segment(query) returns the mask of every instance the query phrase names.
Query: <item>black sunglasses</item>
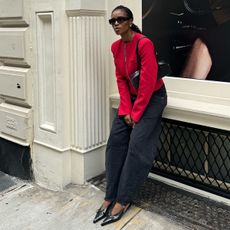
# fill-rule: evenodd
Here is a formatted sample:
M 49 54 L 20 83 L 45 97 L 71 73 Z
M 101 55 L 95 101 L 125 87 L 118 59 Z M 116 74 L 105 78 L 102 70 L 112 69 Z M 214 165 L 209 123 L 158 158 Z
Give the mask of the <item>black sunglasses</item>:
M 111 18 L 109 21 L 110 24 L 113 25 L 117 22 L 119 24 L 121 24 L 126 21 L 130 19 L 130 17 L 118 17 L 116 18 Z

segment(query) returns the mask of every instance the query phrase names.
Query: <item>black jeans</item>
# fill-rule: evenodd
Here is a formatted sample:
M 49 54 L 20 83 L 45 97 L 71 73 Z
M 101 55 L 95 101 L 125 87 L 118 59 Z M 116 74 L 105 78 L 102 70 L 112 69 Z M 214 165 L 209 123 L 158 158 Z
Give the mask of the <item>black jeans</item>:
M 157 142 L 158 142 L 161 124 L 162 113 L 167 103 L 167 94 L 164 86 L 153 94 L 147 107 L 142 117 L 139 122 L 135 124 L 134 128 L 127 125 L 124 121 L 123 117 L 116 116 L 113 122 L 111 131 L 106 150 L 106 177 L 107 183 L 105 200 L 110 201 L 116 201 L 124 205 L 131 202 L 133 196 L 137 190 L 143 183 L 147 177 L 157 153 Z

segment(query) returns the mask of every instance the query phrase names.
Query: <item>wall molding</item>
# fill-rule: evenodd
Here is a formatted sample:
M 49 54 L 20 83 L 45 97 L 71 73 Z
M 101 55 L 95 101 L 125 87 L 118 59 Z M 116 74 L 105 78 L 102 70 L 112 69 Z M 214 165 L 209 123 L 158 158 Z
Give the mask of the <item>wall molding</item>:
M 0 128 L 0 136 L 3 138 L 16 143 L 26 146 L 30 145 L 32 142 L 32 110 L 27 108 L 23 108 L 23 107 L 5 103 L 1 103 L 0 106 L 0 121 L 1 119 Z
M 38 78 L 38 83 L 39 91 L 38 89 L 39 109 L 39 123 L 40 129 L 42 129 L 49 132 L 56 133 L 57 126 L 57 122 L 56 113 L 57 115 L 56 106 L 57 108 L 56 101 L 56 83 L 55 48 L 54 25 L 53 12 L 38 12 L 36 14 L 37 32 L 36 36 L 37 40 Z
M 58 152 L 60 153 L 64 153 L 70 151 L 83 155 L 98 149 L 106 146 L 106 143 L 101 144 L 97 146 L 90 148 L 86 150 L 77 149 L 77 148 L 71 146 L 64 148 L 59 148 L 53 145 L 50 145 L 37 140 L 35 140 L 32 142 L 36 144 L 47 148 Z M 26 144 L 25 146 L 27 146 Z
M 81 9 L 77 9 L 75 10 L 67 10 L 66 12 L 69 17 L 85 16 L 104 16 L 106 15 L 106 11 L 104 10 L 93 10 Z
M 36 140 L 34 140 L 33 143 L 47 148 L 55 151 L 60 153 L 64 153 L 70 151 L 71 149 L 71 147 L 61 148 L 59 148 L 53 145 L 50 145 L 46 143 Z
M 4 28 L 0 28 L 0 58 L 2 59 L 6 58 L 10 58 L 24 60 L 26 57 L 25 42 L 26 32 L 28 28 L 6 28 L 2 27 Z

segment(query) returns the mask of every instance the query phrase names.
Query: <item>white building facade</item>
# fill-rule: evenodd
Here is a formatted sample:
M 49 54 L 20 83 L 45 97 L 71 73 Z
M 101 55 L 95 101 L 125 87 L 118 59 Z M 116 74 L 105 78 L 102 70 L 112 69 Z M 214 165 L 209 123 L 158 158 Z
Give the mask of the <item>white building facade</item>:
M 133 11 L 135 18 L 135 23 L 141 27 L 142 3 L 138 0 L 115 1 L 107 0 L 0 0 L 0 137 L 18 145 L 29 147 L 32 160 L 32 167 L 35 180 L 39 185 L 55 190 L 60 190 L 69 183 L 82 183 L 104 171 L 104 153 L 111 120 L 111 110 L 117 108 L 119 99 L 118 95 L 110 46 L 116 37 L 108 23 L 112 9 L 119 4 L 127 5 Z M 178 78 L 164 77 L 169 97 L 168 105 L 163 117 L 186 122 L 230 131 L 230 84 L 222 82 L 200 81 Z

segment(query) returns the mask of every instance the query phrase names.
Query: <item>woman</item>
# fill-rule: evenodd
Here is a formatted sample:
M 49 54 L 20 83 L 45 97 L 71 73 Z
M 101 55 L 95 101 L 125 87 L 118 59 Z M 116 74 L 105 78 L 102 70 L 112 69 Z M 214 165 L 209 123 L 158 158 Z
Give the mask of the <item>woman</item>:
M 112 51 L 116 68 L 116 75 L 120 98 L 120 103 L 117 116 L 114 119 L 106 151 L 106 177 L 107 183 L 105 199 L 102 205 L 97 211 L 94 221 L 94 223 L 104 218 L 102 226 L 119 220 L 131 205 L 132 196 L 142 184 L 146 178 L 152 166 L 153 161 L 156 155 L 156 146 L 159 136 L 162 112 L 166 105 L 167 101 L 166 91 L 162 79 L 157 80 L 157 73 L 158 67 L 155 55 L 154 46 L 150 40 L 142 35 L 138 27 L 133 24 L 133 14 L 126 6 L 118 6 L 112 12 L 111 18 L 109 22 L 112 26 L 116 34 L 122 37 L 112 44 Z M 137 90 L 133 85 L 130 77 L 138 68 L 136 52 L 136 46 L 139 39 L 138 50 L 141 62 L 139 86 Z

